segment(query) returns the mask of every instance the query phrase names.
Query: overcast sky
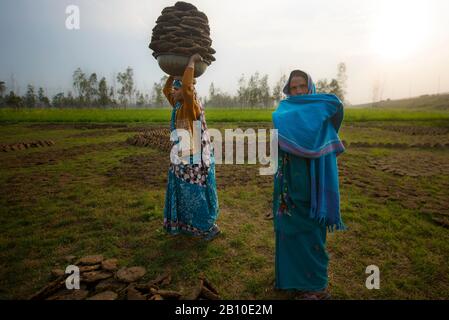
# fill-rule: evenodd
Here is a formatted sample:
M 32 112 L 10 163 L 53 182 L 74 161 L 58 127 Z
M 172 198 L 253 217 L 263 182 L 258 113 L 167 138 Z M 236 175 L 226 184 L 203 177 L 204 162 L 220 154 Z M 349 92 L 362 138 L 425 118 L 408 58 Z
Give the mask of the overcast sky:
M 306 70 L 315 80 L 336 77 L 336 67 L 339 62 L 345 62 L 348 70 L 348 100 L 354 104 L 373 101 L 373 87 L 380 87 L 383 100 L 449 91 L 449 0 L 417 0 L 316 0 L 312 1 L 292 0 L 190 0 L 198 9 L 208 14 L 216 60 L 199 79 L 197 87 L 200 95 L 206 95 L 211 81 L 224 92 L 235 93 L 240 74 L 250 75 L 256 71 L 269 76 L 271 86 L 284 74 L 295 68 Z M 155 21 L 164 7 L 173 5 L 176 1 L 143 0 L 0 0 L 0 79 L 11 85 L 12 74 L 23 95 L 28 83 L 46 88 L 49 94 L 71 90 L 71 75 L 78 66 L 88 73 L 96 72 L 98 76 L 105 76 L 111 84 L 114 75 L 129 66 L 133 68 L 138 89 L 149 93 L 153 84 L 163 76 L 148 46 Z M 80 30 L 68 30 L 65 25 L 67 5 L 79 6 L 81 21 Z

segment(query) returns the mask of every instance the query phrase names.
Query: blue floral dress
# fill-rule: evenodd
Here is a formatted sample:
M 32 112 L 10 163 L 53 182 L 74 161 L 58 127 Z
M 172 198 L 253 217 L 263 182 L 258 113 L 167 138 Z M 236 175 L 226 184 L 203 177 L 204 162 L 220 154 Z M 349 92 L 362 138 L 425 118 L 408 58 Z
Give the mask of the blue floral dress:
M 172 234 L 177 234 L 183 232 L 197 236 L 207 236 L 217 229 L 216 223 L 219 213 L 218 197 L 217 195 L 215 175 L 215 161 L 205 118 L 204 109 L 199 103 L 201 112 L 200 114 L 201 128 L 201 160 L 194 164 L 192 155 L 189 163 L 185 163 L 175 164 L 171 162 L 168 172 L 168 182 L 166 192 L 164 212 L 164 227 L 166 231 Z M 171 119 L 171 131 L 176 130 L 176 112 L 182 106 L 178 101 L 173 108 Z M 174 141 L 172 146 L 179 143 L 179 141 Z

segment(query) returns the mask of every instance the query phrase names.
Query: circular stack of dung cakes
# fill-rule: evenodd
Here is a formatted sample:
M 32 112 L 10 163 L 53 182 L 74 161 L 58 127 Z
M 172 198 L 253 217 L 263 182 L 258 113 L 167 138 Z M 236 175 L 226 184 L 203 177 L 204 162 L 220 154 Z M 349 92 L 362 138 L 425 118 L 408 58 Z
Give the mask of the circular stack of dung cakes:
M 209 22 L 207 16 L 193 5 L 185 2 L 179 1 L 173 6 L 167 7 L 163 9 L 161 14 L 156 21 L 156 26 L 152 29 L 153 32 L 149 48 L 153 50 L 153 55 L 157 60 L 160 55 L 175 55 L 189 57 L 197 53 L 201 55 L 205 63 L 209 65 L 215 60 L 214 56 L 215 50 L 211 47 L 212 43 L 210 36 L 210 31 Z

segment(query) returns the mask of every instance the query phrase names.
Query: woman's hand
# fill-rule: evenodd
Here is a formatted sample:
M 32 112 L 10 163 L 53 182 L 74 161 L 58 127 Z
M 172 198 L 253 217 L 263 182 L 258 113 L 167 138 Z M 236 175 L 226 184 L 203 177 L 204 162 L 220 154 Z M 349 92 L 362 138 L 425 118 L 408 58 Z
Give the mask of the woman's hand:
M 203 61 L 203 59 L 200 54 L 197 53 L 195 54 L 190 57 L 190 61 L 192 61 L 196 63 L 197 62 Z
M 192 55 L 190 58 L 188 65 L 188 67 L 194 67 L 194 65 L 196 62 L 200 62 L 204 60 L 203 59 L 200 54 L 196 53 L 197 54 Z

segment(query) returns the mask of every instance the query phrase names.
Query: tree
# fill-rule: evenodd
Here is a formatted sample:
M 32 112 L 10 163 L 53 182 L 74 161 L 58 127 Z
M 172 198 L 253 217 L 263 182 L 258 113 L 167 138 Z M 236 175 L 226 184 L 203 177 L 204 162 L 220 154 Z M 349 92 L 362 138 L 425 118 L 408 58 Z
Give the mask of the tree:
M 0 107 L 3 106 L 4 102 L 4 98 L 3 96 L 6 89 L 6 86 L 4 81 L 0 81 Z
M 107 106 L 110 102 L 110 93 L 108 93 L 108 88 L 107 83 L 105 77 L 102 77 L 98 85 L 98 101 L 101 106 Z
M 322 79 L 316 82 L 316 89 L 317 93 L 321 93 L 334 94 L 340 98 L 341 101 L 344 96 L 341 89 L 341 88 L 337 79 L 332 79 L 329 81 L 326 79 Z
M 160 84 L 156 82 L 154 82 L 151 93 L 151 104 L 156 107 L 162 107 L 163 105 L 163 99 L 162 88 Z
M 341 101 L 344 101 L 344 93 L 342 89 L 338 80 L 336 79 L 332 79 L 329 85 L 329 93 L 333 94 L 340 98 Z
M 34 89 L 35 88 L 31 85 L 28 85 L 27 87 L 27 91 L 24 97 L 24 101 L 26 106 L 29 108 L 34 108 L 36 105 L 36 95 Z
M 4 81 L 0 81 L 0 97 L 3 98 L 3 95 L 6 89 L 6 85 Z
M 145 105 L 149 106 L 151 105 L 151 101 L 149 95 L 147 94 L 146 93 L 144 97 L 145 101 Z
M 53 107 L 57 108 L 61 108 L 64 107 L 65 103 L 65 99 L 64 94 L 63 92 L 60 92 L 53 97 L 52 102 Z
M 345 89 L 347 77 L 346 74 L 346 67 L 344 63 L 340 63 L 338 66 L 338 70 L 337 79 L 334 78 L 330 80 L 324 79 L 317 81 L 316 85 L 316 89 L 317 93 L 325 93 L 334 94 L 343 102 L 345 102 Z
M 270 88 L 268 82 L 268 75 L 265 75 L 260 79 L 259 86 L 260 100 L 262 104 L 265 108 L 268 108 L 272 103 L 272 98 L 270 94 Z
M 93 104 L 98 100 L 98 84 L 97 77 L 96 73 L 92 73 L 89 77 L 89 78 L 85 84 L 86 97 L 86 101 L 88 105 Z
M 316 82 L 316 92 L 319 93 L 328 93 L 329 89 L 329 84 L 327 79 L 321 79 Z
M 238 81 L 239 88 L 238 89 L 238 100 L 241 106 L 242 107 L 247 105 L 249 100 L 249 91 L 247 86 L 246 83 L 245 75 L 243 74 L 242 74 Z
M 236 98 L 226 93 L 221 92 L 220 88 L 215 88 L 215 86 L 213 82 L 212 82 L 209 88 L 209 100 L 205 97 L 203 100 L 202 104 L 214 107 L 231 107 L 235 106 L 238 102 Z
M 72 107 L 76 106 L 77 102 L 73 95 L 71 91 L 69 91 L 66 98 L 64 100 L 64 106 L 68 107 Z
M 131 98 L 134 91 L 133 69 L 129 66 L 124 73 L 118 73 L 117 77 L 117 81 L 121 84 L 121 88 L 118 91 L 120 98 L 121 103 L 124 104 L 125 108 L 127 107 L 128 101 L 131 102 Z
M 250 107 L 252 108 L 256 106 L 260 100 L 260 94 L 258 85 L 259 79 L 259 74 L 257 71 L 256 73 L 250 76 L 248 83 L 248 102 Z
M 77 68 L 74 72 L 72 77 L 73 81 L 73 85 L 75 92 L 78 96 L 78 99 L 82 102 L 84 96 L 86 84 L 86 80 L 85 75 L 82 71 L 81 68 Z
M 247 82 L 243 73 L 238 82 L 239 87 L 236 100 L 237 99 L 240 104 L 242 108 L 249 105 L 251 108 L 256 107 L 267 107 L 272 105 L 272 101 L 273 99 L 270 93 L 270 88 L 268 82 L 268 75 L 260 76 L 259 72 L 255 72 L 253 75 L 252 74 Z
M 113 86 L 111 86 L 109 90 L 109 97 L 110 103 L 114 105 L 116 103 L 115 98 L 115 91 Z
M 7 106 L 15 108 L 19 108 L 23 107 L 24 104 L 22 99 L 20 96 L 14 95 L 16 94 L 12 91 L 10 91 L 9 96 L 8 94 L 5 98 L 5 102 L 6 106 Z
M 214 99 L 213 98 L 215 95 L 215 87 L 213 82 L 211 82 L 209 89 L 209 95 L 210 99 Z
M 50 106 L 50 102 L 48 97 L 45 95 L 44 90 L 41 86 L 38 91 L 38 101 L 40 106 L 43 107 L 48 107 Z
M 145 104 L 145 99 L 143 94 L 138 91 L 136 93 L 136 105 L 140 107 L 144 106 Z
M 287 81 L 287 76 L 284 74 L 282 74 L 280 78 L 273 88 L 273 92 L 272 97 L 276 104 L 280 102 L 284 97 L 283 89 Z
M 214 96 L 210 97 L 208 101 L 205 100 L 207 99 L 203 99 L 203 104 L 207 104 L 208 106 L 217 107 L 232 107 L 238 105 L 238 99 L 226 93 L 222 93 L 219 89 L 216 89 Z
M 163 88 L 166 82 L 168 77 L 165 75 L 160 79 L 159 83 L 154 82 L 151 94 L 151 105 L 152 105 L 156 107 L 163 107 L 165 99 L 163 93 Z

